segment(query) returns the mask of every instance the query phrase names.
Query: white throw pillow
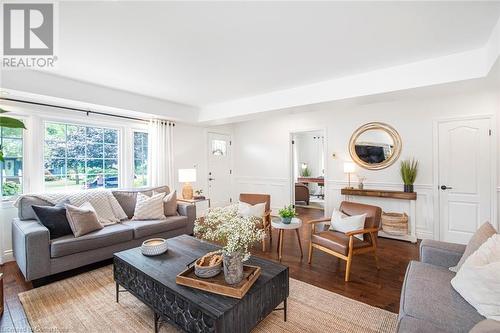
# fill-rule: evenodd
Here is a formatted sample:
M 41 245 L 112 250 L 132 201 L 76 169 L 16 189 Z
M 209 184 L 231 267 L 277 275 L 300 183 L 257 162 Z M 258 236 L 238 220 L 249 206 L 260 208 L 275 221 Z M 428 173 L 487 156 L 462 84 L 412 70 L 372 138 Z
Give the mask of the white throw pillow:
M 478 250 L 468 257 L 455 276 L 451 281 L 453 288 L 482 315 L 489 319 L 500 321 L 500 234 L 495 234 L 480 246 Z
M 134 215 L 131 220 L 159 220 L 166 219 L 164 212 L 163 200 L 166 194 L 167 193 L 159 193 L 154 195 L 150 197 L 139 192 L 137 195 L 137 197 Z
M 349 216 L 336 209 L 334 209 L 331 220 L 331 224 L 329 230 L 342 232 L 344 233 L 352 231 L 359 230 L 364 228 L 365 221 L 367 214 Z M 359 235 L 355 235 L 356 238 L 363 240 L 363 234 Z
M 263 217 L 265 213 L 266 203 L 261 203 L 254 205 L 253 205 L 243 202 L 240 201 L 238 205 L 238 211 L 239 215 L 246 217 L 247 216 L 251 216 L 261 218 Z

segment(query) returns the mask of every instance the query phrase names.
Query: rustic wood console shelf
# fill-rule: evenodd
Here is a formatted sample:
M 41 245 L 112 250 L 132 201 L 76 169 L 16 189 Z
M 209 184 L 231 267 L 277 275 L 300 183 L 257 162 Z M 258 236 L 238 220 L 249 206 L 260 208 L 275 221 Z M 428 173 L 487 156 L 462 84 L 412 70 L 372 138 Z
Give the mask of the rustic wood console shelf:
M 407 241 L 414 243 L 417 241 L 416 230 L 416 207 L 417 193 L 411 193 L 400 191 L 395 191 L 371 189 L 353 189 L 343 188 L 341 190 L 341 194 L 346 196 L 346 200 L 349 200 L 349 196 L 357 196 L 377 198 L 390 199 L 406 200 L 407 203 L 401 202 L 399 203 L 404 206 L 403 210 L 409 215 L 409 233 L 404 235 L 395 235 L 389 234 L 380 229 L 379 236 L 389 238 Z M 382 201 L 375 199 L 376 202 L 371 204 L 379 205 L 384 209 L 383 199 Z M 391 204 L 390 209 L 395 209 Z
M 417 193 L 413 192 L 413 193 L 404 192 L 400 191 L 388 191 L 384 190 L 366 189 L 360 190 L 362 189 L 351 189 L 343 188 L 341 190 L 341 194 L 344 195 L 363 196 L 374 197 L 391 198 L 395 199 L 412 200 L 417 200 Z

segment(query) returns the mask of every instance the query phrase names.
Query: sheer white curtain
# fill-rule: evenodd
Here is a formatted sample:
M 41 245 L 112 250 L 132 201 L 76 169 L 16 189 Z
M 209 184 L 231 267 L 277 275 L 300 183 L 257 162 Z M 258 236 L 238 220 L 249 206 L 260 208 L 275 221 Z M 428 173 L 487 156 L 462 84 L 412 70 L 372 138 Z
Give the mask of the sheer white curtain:
M 148 147 L 149 162 L 148 160 L 148 180 L 149 186 L 158 186 L 167 185 L 173 188 L 174 184 L 173 150 L 173 139 L 174 123 L 166 120 L 152 119 L 149 124 Z

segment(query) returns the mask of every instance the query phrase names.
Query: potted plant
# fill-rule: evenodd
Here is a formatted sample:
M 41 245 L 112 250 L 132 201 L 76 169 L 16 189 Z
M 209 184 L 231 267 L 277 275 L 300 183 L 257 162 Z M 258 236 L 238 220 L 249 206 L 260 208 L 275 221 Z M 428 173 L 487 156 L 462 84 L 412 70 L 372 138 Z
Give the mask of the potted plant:
M 0 117 L 0 127 L 11 128 L 19 128 L 26 129 L 26 128 L 23 122 L 17 119 L 9 117 L 1 116 Z M 3 152 L 3 148 L 0 144 L 0 162 L 4 162 Z M 0 108 L 0 114 L 1 114 L 9 112 L 5 110 Z
M 306 166 L 302 171 L 301 176 L 304 177 L 309 177 L 311 176 L 311 172 L 310 169 Z
M 281 218 L 283 224 L 290 224 L 292 219 L 298 215 L 292 205 L 287 206 L 289 207 L 285 206 L 282 210 L 281 208 L 278 213 Z
M 407 160 L 403 160 L 401 163 L 400 171 L 401 175 L 404 185 L 404 192 L 408 192 L 410 193 L 414 191 L 413 185 L 417 176 L 418 172 L 418 161 L 414 159 L 409 159 Z
M 243 262 L 250 258 L 250 247 L 254 244 L 262 240 L 265 236 L 264 230 L 257 228 L 261 220 L 255 217 L 249 216 L 244 217 L 238 214 L 238 205 L 231 205 L 233 206 L 210 208 L 207 212 L 205 216 L 196 219 L 194 229 L 194 234 L 205 240 L 217 242 L 223 246 L 221 250 L 223 255 L 224 277 L 226 282 L 231 285 L 239 283 L 243 277 Z

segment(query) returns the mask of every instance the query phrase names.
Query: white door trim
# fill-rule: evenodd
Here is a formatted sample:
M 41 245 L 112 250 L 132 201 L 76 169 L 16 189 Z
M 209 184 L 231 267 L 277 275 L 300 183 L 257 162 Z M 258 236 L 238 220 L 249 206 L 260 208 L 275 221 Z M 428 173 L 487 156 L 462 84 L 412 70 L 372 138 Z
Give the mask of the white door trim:
M 314 131 L 322 131 L 324 136 L 324 165 L 325 171 L 324 180 L 324 213 L 326 217 L 329 210 L 329 202 L 327 197 L 328 193 L 328 169 L 329 162 L 328 153 L 328 136 L 327 127 L 317 127 L 315 128 L 310 128 L 294 130 L 289 131 L 289 159 L 288 157 L 289 163 L 288 162 L 289 172 L 289 177 L 288 181 L 290 186 L 289 189 L 289 195 L 291 204 L 295 204 L 295 194 L 294 196 L 295 188 L 294 177 L 293 162 L 293 144 L 292 146 L 293 135 L 295 134 Z
M 445 118 L 434 119 L 433 124 L 433 181 L 434 231 L 434 239 L 439 241 L 442 237 L 441 232 L 440 209 L 439 180 L 439 125 L 443 123 L 464 120 L 470 120 L 487 119 L 490 121 L 491 137 L 490 153 L 491 157 L 490 175 L 491 183 L 490 187 L 492 204 L 491 202 L 491 213 L 492 219 L 491 223 L 499 230 L 499 225 L 497 216 L 498 212 L 497 171 L 497 123 L 495 114 L 487 114 L 483 115 L 460 116 Z

